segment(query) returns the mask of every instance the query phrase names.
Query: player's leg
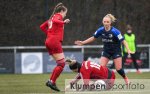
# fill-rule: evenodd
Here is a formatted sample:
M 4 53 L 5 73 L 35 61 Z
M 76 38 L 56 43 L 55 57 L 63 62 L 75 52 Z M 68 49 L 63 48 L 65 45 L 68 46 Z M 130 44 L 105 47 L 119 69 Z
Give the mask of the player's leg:
M 53 70 L 52 74 L 50 78 L 51 82 L 54 83 L 56 82 L 56 80 L 59 76 L 63 70 L 63 69 L 65 66 L 65 59 L 63 58 L 65 58 L 63 53 L 57 53 L 59 54 L 54 54 L 52 55 L 55 60 L 57 64 L 57 65 Z
M 52 42 L 46 42 L 45 45 L 46 43 L 46 47 L 48 50 L 49 54 L 53 57 L 57 64 L 58 65 L 54 68 L 49 81 L 46 83 L 47 86 L 54 90 L 59 91 L 61 91 L 57 88 L 56 84 L 55 84 L 57 79 L 63 70 L 64 66 L 65 66 L 65 62 L 64 57 L 65 59 L 61 44 L 59 41 L 54 41 L 56 42 L 52 41 L 54 42 L 50 41 Z
M 102 51 L 100 61 L 100 65 L 102 66 L 106 66 L 109 61 L 110 55 L 104 51 Z
M 126 61 L 128 54 L 127 53 L 123 53 L 122 62 L 122 68 L 124 68 L 124 65 Z
M 102 66 L 106 66 L 109 61 L 109 59 L 105 57 L 101 57 L 100 60 L 100 65 Z
M 129 81 L 128 78 L 125 73 L 123 68 L 122 67 L 122 57 L 117 57 L 119 58 L 114 59 L 114 62 L 116 70 L 124 79 L 127 85 L 128 83 L 129 85 Z
M 56 83 L 56 81 L 59 76 L 63 70 L 64 66 L 65 66 L 65 62 L 64 55 L 63 53 L 59 53 L 57 54 L 53 54 L 52 56 L 56 62 L 57 64 L 58 65 L 54 68 L 52 73 L 50 77 L 50 80 L 47 82 L 46 83 L 47 86 L 56 91 L 61 91 L 57 88 Z
M 137 73 L 141 73 L 139 69 L 139 67 L 136 61 L 137 60 L 136 56 L 136 52 L 135 54 L 131 54 L 131 57 L 133 61 L 134 67 L 136 68 L 137 72 Z

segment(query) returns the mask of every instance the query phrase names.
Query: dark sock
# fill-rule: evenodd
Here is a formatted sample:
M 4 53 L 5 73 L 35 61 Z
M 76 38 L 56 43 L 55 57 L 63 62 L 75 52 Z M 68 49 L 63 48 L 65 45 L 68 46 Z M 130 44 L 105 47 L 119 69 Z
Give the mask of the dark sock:
M 126 77 L 124 70 L 125 69 L 121 69 L 116 71 L 124 78 Z
M 137 62 L 134 61 L 133 63 L 137 71 L 139 68 Z

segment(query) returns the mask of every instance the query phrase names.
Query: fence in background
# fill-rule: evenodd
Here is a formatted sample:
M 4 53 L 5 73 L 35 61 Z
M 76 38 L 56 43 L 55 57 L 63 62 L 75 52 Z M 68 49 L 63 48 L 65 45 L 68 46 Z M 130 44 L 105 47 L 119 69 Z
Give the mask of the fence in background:
M 51 72 L 55 64 L 55 63 L 51 56 L 50 58 L 46 50 L 45 46 L 12 46 L 10 47 L 0 47 L 0 73 L 46 73 Z M 81 62 L 83 60 L 90 60 L 98 63 L 101 51 L 103 46 L 101 45 L 92 45 L 80 46 L 76 46 L 72 45 L 74 46 L 63 46 L 63 47 L 65 54 L 66 57 L 74 58 Z M 146 71 L 150 71 L 150 44 L 145 44 L 147 45 L 139 44 L 141 45 L 137 45 L 138 49 L 137 55 L 138 59 L 138 64 L 140 67 L 142 69 Z M 131 62 L 125 62 L 125 68 L 128 69 L 134 69 L 134 67 L 131 60 Z M 113 68 L 112 63 L 113 63 L 111 60 L 107 66 Z M 70 72 L 67 66 L 66 67 L 64 71 L 66 72 Z

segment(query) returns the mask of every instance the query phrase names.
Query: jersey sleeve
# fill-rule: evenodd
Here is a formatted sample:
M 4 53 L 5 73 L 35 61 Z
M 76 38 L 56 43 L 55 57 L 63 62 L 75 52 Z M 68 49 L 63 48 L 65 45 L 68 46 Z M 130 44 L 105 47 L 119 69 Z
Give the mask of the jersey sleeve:
M 124 38 L 118 29 L 113 29 L 112 33 L 113 32 L 115 36 L 116 38 L 117 36 L 117 38 L 121 43 L 124 39 Z
M 94 38 L 99 38 L 97 37 L 101 36 L 101 33 L 103 29 L 103 27 L 99 27 L 101 28 L 97 29 L 95 33 L 93 34 Z
M 48 20 L 46 21 L 42 24 L 40 25 L 40 29 L 46 34 L 47 34 L 48 24 Z
M 77 83 L 81 78 L 80 74 L 79 72 L 76 76 L 70 83 Z
M 62 19 L 60 15 L 55 15 L 52 17 L 52 21 L 53 23 L 64 24 L 64 22 L 65 21 L 61 20 Z

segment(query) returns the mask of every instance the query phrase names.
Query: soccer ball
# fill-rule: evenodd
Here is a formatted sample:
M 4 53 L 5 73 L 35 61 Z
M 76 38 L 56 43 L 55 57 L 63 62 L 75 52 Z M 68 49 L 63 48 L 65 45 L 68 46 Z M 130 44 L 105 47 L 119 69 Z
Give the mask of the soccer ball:
M 106 83 L 102 80 L 96 80 L 98 81 L 94 81 L 96 82 L 94 83 L 96 87 L 95 89 L 98 91 L 106 90 Z

